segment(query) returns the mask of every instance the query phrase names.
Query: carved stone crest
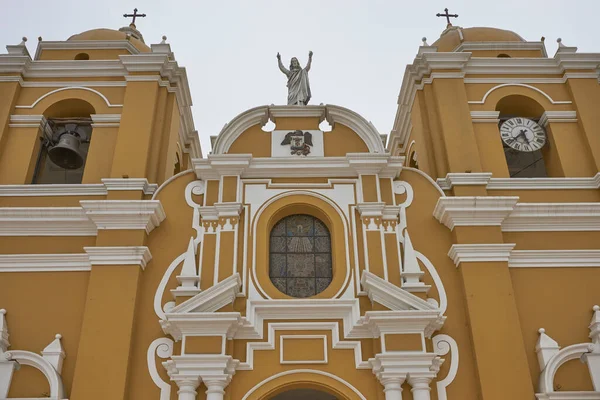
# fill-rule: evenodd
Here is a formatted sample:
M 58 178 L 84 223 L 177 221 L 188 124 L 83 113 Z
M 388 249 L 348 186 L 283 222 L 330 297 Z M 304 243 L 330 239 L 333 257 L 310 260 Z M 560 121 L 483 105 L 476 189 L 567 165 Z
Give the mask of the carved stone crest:
M 313 145 L 312 140 L 312 134 L 308 132 L 304 132 L 300 130 L 295 130 L 287 133 L 284 139 L 281 143 L 281 145 L 290 145 L 290 154 L 294 155 L 307 156 L 310 152 Z

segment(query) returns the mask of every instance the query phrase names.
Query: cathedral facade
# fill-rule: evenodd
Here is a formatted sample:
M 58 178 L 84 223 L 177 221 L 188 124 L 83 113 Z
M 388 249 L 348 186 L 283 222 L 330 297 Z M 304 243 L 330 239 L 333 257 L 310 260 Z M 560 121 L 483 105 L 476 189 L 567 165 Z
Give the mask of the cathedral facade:
M 392 133 L 382 136 L 365 117 L 340 105 L 311 105 L 308 83 L 296 105 L 259 106 L 239 113 L 213 138 L 211 152 L 203 156 L 191 114 L 192 102 L 185 68 L 179 66 L 167 40 L 148 46 L 134 24 L 121 30 L 95 29 L 58 42 L 40 40 L 32 57 L 22 41 L 0 56 L 0 399 L 107 400 L 293 400 L 600 399 L 600 98 L 600 53 L 582 53 L 560 42 L 555 56 L 548 56 L 544 42 L 526 41 L 516 33 L 499 29 L 448 27 L 433 45 L 424 41 L 404 75 Z

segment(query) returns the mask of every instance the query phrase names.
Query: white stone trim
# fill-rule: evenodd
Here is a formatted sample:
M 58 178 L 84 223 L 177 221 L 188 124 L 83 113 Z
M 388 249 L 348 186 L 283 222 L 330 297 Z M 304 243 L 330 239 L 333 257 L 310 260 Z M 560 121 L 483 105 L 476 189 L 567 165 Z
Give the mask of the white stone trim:
M 147 246 L 111 246 L 107 247 L 83 247 L 89 258 L 91 266 L 130 265 L 139 265 L 143 270 L 152 258 L 150 251 Z
M 6 254 L 0 255 L 0 272 L 55 272 L 78 271 L 91 271 L 91 264 L 88 255 L 84 253 L 76 254 Z
M 147 364 L 150 375 L 154 383 L 160 390 L 160 395 L 159 400 L 170 400 L 171 388 L 171 384 L 163 381 L 158 372 L 156 366 L 155 355 L 163 359 L 167 359 L 173 355 L 174 345 L 173 339 L 165 338 L 158 338 L 153 341 L 148 348 L 147 353 Z
M 145 229 L 148 234 L 161 223 L 166 217 L 163 207 L 160 201 L 156 200 L 81 200 L 80 203 L 88 218 L 92 220 L 99 229 Z
M 439 198 L 433 213 L 434 217 L 450 229 L 453 230 L 455 226 L 500 226 L 513 210 L 518 201 L 519 197 L 499 196 L 469 196 L 467 197 L 445 197 Z
M 192 159 L 192 164 L 198 178 L 203 180 L 216 179 L 224 175 L 239 175 L 243 178 L 309 177 L 355 177 L 361 173 L 378 174 L 382 177 L 388 177 L 395 178 L 403 167 L 404 157 L 392 156 L 388 154 L 366 153 L 349 153 L 344 157 L 316 157 L 294 158 L 290 157 L 274 158 L 254 158 L 249 154 L 222 154 L 210 155 L 204 159 Z
M 0 197 L 29 197 L 52 196 L 105 196 L 107 192 L 105 185 L 101 184 L 32 184 L 30 185 L 0 185 Z
M 458 371 L 459 365 L 459 356 L 458 345 L 454 339 L 450 336 L 445 334 L 440 334 L 433 337 L 432 339 L 434 351 L 440 356 L 444 356 L 450 353 L 451 357 L 450 366 L 446 377 L 436 382 L 436 386 L 438 395 L 438 400 L 447 400 L 447 396 L 446 389 L 454 380 Z
M 534 86 L 522 83 L 506 83 L 504 84 L 500 84 L 495 86 L 491 88 L 486 92 L 481 100 L 477 101 L 468 101 L 468 104 L 485 104 L 488 96 L 494 91 L 501 88 L 511 86 L 525 87 L 533 90 L 543 95 L 551 104 L 555 105 L 568 104 L 572 104 L 572 101 L 567 100 L 561 101 L 554 100 L 552 97 L 542 90 Z
M 117 191 L 144 191 L 142 192 L 147 195 L 151 195 L 158 189 L 158 184 L 150 184 L 146 178 L 128 178 L 124 179 L 118 178 L 102 178 L 101 180 L 108 191 L 114 190 Z
M 453 244 L 450 249 L 448 255 L 453 261 L 457 267 L 463 262 L 508 262 L 512 250 L 516 245 L 512 243 L 503 243 L 501 244 Z
M 367 400 L 365 396 L 361 394 L 358 390 L 348 382 L 339 377 L 328 372 L 312 369 L 297 369 L 295 370 L 289 370 L 278 373 L 270 376 L 257 384 L 251 389 L 247 392 L 241 400 L 246 400 L 259 388 L 265 384 L 271 381 L 280 377 L 295 374 L 302 374 L 311 373 L 326 376 L 335 380 L 341 383 L 345 386 L 349 388 L 357 395 L 360 400 Z
M 436 182 L 443 190 L 450 190 L 454 186 L 464 186 L 483 185 L 487 185 L 491 178 L 492 173 L 448 173 L 445 178 L 438 178 Z
M 536 42 L 496 42 L 472 42 L 466 41 L 457 46 L 452 52 L 467 52 L 491 50 L 497 51 L 526 50 L 537 50 L 541 51 L 543 57 L 547 57 L 547 54 L 544 42 L 540 41 Z
M 82 86 L 73 86 L 71 87 L 63 87 L 50 91 L 46 93 L 41 96 L 30 105 L 16 105 L 15 108 L 18 109 L 32 109 L 41 101 L 45 98 L 55 93 L 67 90 L 81 90 L 88 91 L 94 93 L 100 97 L 105 103 L 108 107 L 115 108 L 121 108 L 124 106 L 121 104 L 113 104 L 100 92 L 94 89 L 88 87 Z
M 280 343 L 279 347 L 280 359 L 280 365 L 301 364 L 328 364 L 328 340 L 326 335 L 280 335 Z M 323 342 L 323 351 L 324 356 L 322 360 L 301 360 L 285 361 L 284 350 L 284 339 L 321 339 Z
M 588 250 L 512 250 L 510 254 L 509 263 L 509 267 L 514 268 L 544 268 L 555 267 L 559 268 L 568 267 L 600 267 L 600 250 L 596 249 Z
M 539 121 L 539 124 L 544 127 L 547 127 L 549 123 L 573 123 L 577 122 L 577 115 L 576 111 L 545 111 L 542 115 Z
M 97 236 L 97 228 L 95 224 L 89 220 L 82 208 L 78 207 L 9 207 L 0 209 L 0 236 Z
M 592 177 L 577 177 L 555 178 L 491 178 L 487 186 L 487 190 L 534 190 L 557 189 L 600 189 L 600 173 Z
M 519 203 L 502 223 L 502 232 L 508 232 L 549 231 L 600 231 L 600 203 Z
M 348 127 L 357 133 L 365 143 L 371 153 L 385 153 L 385 151 L 380 135 L 372 124 L 367 121 L 360 115 L 348 109 L 339 106 L 331 105 L 316 105 L 314 106 L 305 106 L 300 108 L 287 106 L 264 106 L 253 108 L 242 113 L 237 116 L 228 123 L 219 134 L 214 145 L 213 154 L 217 155 L 226 153 L 235 140 L 246 130 L 252 126 L 266 123 L 271 115 L 279 117 L 304 115 L 311 116 L 321 116 L 321 118 L 327 118 L 331 125 L 333 125 L 338 122 Z
M 471 111 L 470 113 L 473 123 L 498 123 L 499 119 L 500 111 Z
M 139 54 L 139 51 L 129 40 L 69 40 L 67 41 L 39 41 L 37 47 L 34 59 L 38 60 L 43 50 L 103 50 L 124 49 L 128 50 L 131 54 Z

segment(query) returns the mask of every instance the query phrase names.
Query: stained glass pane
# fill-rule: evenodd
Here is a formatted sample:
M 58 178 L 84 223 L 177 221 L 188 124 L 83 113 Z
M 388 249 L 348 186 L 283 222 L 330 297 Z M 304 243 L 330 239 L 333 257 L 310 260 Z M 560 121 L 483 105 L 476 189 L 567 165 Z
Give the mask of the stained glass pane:
M 332 278 L 332 265 L 330 233 L 325 224 L 313 216 L 300 214 L 288 216 L 276 223 L 270 234 L 270 258 L 269 275 L 272 282 L 277 289 L 293 297 L 302 298 L 310 297 L 322 292 L 330 285 Z

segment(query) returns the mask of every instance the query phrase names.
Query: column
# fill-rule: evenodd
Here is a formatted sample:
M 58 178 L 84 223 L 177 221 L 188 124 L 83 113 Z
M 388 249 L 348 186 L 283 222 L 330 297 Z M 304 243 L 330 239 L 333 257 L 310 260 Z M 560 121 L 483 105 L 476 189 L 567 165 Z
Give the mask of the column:
M 405 378 L 403 377 L 387 377 L 389 378 L 384 378 L 380 380 L 383 386 L 384 386 L 385 400 L 402 400 L 402 387 L 401 387 L 404 382 Z
M 596 78 L 588 79 L 567 79 L 567 86 L 571 93 L 577 113 L 579 121 L 579 126 L 582 127 L 583 133 L 592 155 L 596 170 L 600 172 L 600 135 L 597 134 L 600 130 L 600 114 L 598 111 L 598 104 L 600 104 L 600 86 Z
M 207 394 L 206 400 L 223 400 L 225 392 L 224 390 L 228 383 L 227 379 L 211 379 L 203 381 L 207 387 L 206 395 Z
M 196 389 L 197 389 L 200 383 L 200 379 L 185 379 L 183 380 L 176 380 L 177 385 L 179 389 L 177 393 L 178 395 L 178 400 L 196 400 L 197 393 Z
M 488 173 L 492 173 L 495 178 L 508 178 L 509 174 L 506 159 L 498 126 L 499 120 L 499 111 L 471 111 L 471 115 L 475 137 L 479 153 L 486 156 L 481 157 L 482 171 Z
M 433 378 L 427 377 L 417 377 L 409 376 L 408 382 L 412 387 L 411 391 L 413 396 L 413 400 L 430 400 L 430 390 L 431 392 L 430 383 Z

